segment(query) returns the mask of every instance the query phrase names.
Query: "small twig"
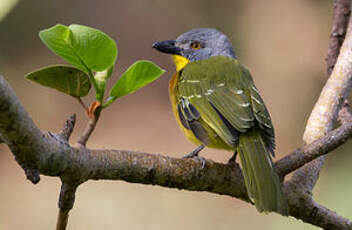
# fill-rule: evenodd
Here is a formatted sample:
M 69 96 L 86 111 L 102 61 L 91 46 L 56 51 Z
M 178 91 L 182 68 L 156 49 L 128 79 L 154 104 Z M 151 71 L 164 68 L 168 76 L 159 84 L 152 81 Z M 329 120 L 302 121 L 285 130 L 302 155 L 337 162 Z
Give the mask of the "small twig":
M 63 182 L 61 188 L 59 200 L 58 204 L 59 208 L 59 212 L 57 220 L 56 230 L 65 230 L 68 222 L 69 212 L 72 208 L 74 204 L 75 198 L 75 193 L 78 186 L 77 184 L 71 184 Z
M 60 133 L 59 134 L 64 140 L 68 141 L 73 131 L 75 125 L 76 119 L 76 114 L 73 114 L 65 121 L 64 126 Z
M 77 143 L 82 146 L 86 146 L 86 144 L 90 136 L 94 130 L 96 126 L 98 119 L 99 119 L 102 108 L 101 104 L 99 102 L 95 101 L 96 102 L 93 102 L 88 111 L 89 111 L 88 114 L 90 118 L 85 129 L 83 133 L 80 137 Z
M 340 118 L 345 120 L 340 127 L 326 134 L 326 135 L 310 144 L 306 145 L 281 159 L 276 162 L 277 171 L 280 176 L 284 176 L 297 169 L 320 156 L 324 155 L 328 153 L 337 148 L 346 142 L 352 135 L 352 128 L 351 115 L 349 112 L 348 115 L 344 114 L 345 118 Z M 348 110 L 348 109 L 344 107 L 343 110 Z
M 89 109 L 86 105 L 79 96 L 78 98 L 77 96 L 77 99 L 80 104 L 88 114 L 89 110 Z

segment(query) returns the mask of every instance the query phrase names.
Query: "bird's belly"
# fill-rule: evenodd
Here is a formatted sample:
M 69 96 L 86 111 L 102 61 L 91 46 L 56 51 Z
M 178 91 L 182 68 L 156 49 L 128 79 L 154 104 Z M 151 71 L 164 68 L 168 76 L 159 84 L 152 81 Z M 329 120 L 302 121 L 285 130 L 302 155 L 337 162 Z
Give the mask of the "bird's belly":
M 170 81 L 169 88 L 169 94 L 170 100 L 172 107 L 173 112 L 178 124 L 182 131 L 189 141 L 195 144 L 195 145 L 199 145 L 203 144 L 193 133 L 191 130 L 184 127 L 179 118 L 177 106 L 177 98 L 175 93 L 175 89 L 177 82 L 178 76 L 178 72 L 176 72 Z M 235 148 L 226 144 L 204 121 L 201 121 L 202 124 L 207 131 L 210 137 L 210 142 L 207 146 L 207 147 L 219 149 L 225 149 L 232 150 Z

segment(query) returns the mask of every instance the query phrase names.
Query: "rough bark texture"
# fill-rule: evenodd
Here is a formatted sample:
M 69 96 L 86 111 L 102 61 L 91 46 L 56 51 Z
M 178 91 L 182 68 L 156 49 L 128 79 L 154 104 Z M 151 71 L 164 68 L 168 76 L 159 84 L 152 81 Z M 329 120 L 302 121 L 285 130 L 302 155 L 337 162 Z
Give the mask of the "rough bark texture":
M 40 131 L 35 125 L 20 103 L 12 90 L 5 80 L 0 75 L 0 130 L 6 143 L 14 154 L 25 170 L 30 169 L 44 175 L 62 177 L 63 185 L 59 203 L 60 213 L 72 207 L 74 199 L 74 192 L 67 193 L 64 191 L 74 191 L 76 186 L 90 179 L 99 180 L 99 179 L 122 180 L 129 182 L 157 185 L 166 187 L 199 191 L 205 191 L 234 197 L 249 202 L 240 167 L 236 164 L 222 164 L 207 160 L 203 169 L 202 162 L 191 159 L 179 159 L 161 155 L 119 150 L 93 150 L 82 147 L 78 148 L 70 146 L 65 138 L 60 135 Z M 309 195 L 303 200 L 297 196 L 296 188 L 294 183 L 288 183 L 285 190 L 287 195 L 291 215 L 304 221 L 325 228 L 332 226 L 336 229 L 347 229 L 340 226 L 352 226 L 350 221 L 341 217 L 325 208 L 314 203 Z M 316 143 L 292 154 L 293 158 L 284 158 L 276 165 L 279 170 L 286 167 L 293 170 L 306 162 L 328 151 L 315 154 L 328 138 L 336 145 L 346 140 L 347 133 L 351 133 L 350 124 L 343 124 L 344 130 L 336 129 L 342 134 L 336 134 L 334 138 L 329 134 L 321 139 L 321 143 Z M 299 153 L 304 158 L 293 157 Z M 314 215 L 307 212 L 314 210 Z M 74 186 L 65 188 L 66 184 Z M 29 166 L 28 162 L 33 162 Z M 281 174 L 287 173 L 280 171 Z
M 327 58 L 326 57 L 327 67 L 327 72 L 329 76 L 332 72 L 334 68 L 337 58 L 338 57 L 340 48 L 344 40 L 347 29 L 348 19 L 349 21 L 349 16 L 351 12 L 350 7 L 350 0 L 334 0 L 334 11 L 332 23 L 332 28 L 330 36 L 328 51 Z
M 133 183 L 140 183 L 196 191 L 206 191 L 218 194 L 227 195 L 251 203 L 248 197 L 240 167 L 237 163 L 223 164 L 207 160 L 203 168 L 202 161 L 191 159 L 179 159 L 161 155 L 129 151 L 100 149 L 94 150 L 86 148 L 85 144 L 96 123 L 97 119 L 83 135 L 83 140 L 81 144 L 76 146 L 70 146 L 68 140 L 73 130 L 75 122 L 75 116 L 70 117 L 65 124 L 63 130 L 57 134 L 39 130 L 21 104 L 11 88 L 4 78 L 0 75 L 0 142 L 8 145 L 14 155 L 16 160 L 23 168 L 29 180 L 35 183 L 39 182 L 39 174 L 60 177 L 62 181 L 59 203 L 59 211 L 57 229 L 62 230 L 66 228 L 69 211 L 74 206 L 75 192 L 80 184 L 90 179 L 121 180 Z M 334 16 L 327 61 L 328 72 L 330 75 L 330 69 L 334 69 L 321 94 L 308 121 L 304 135 L 305 145 L 275 163 L 278 173 L 283 180 L 288 173 L 295 171 L 293 177 L 289 180 L 284 181 L 284 189 L 288 202 L 290 215 L 305 222 L 327 229 L 352 229 L 351 221 L 316 203 L 312 197 L 312 191 L 324 161 L 321 157 L 344 143 L 352 136 L 352 120 L 351 109 L 346 102 L 341 110 L 341 106 L 350 90 L 352 73 L 352 22 L 349 21 L 347 33 L 339 55 L 339 48 L 343 41 L 349 14 L 350 1 L 342 0 L 336 0 L 334 7 Z M 341 124 L 337 129 L 331 130 L 338 115 Z
M 276 162 L 277 171 L 280 176 L 284 176 L 297 169 L 316 158 L 324 155 L 330 152 L 345 143 L 352 135 L 352 123 L 350 108 L 347 103 L 340 111 L 339 117 L 341 121 L 341 125 L 336 129 L 328 133 L 324 136 L 308 145 L 304 145 L 304 146 L 287 155 L 281 159 Z
M 328 60 L 328 66 L 333 53 L 338 57 L 335 66 L 316 103 L 308 120 L 306 128 L 303 136 L 303 140 L 307 145 L 319 139 L 327 133 L 331 131 L 336 120 L 338 112 L 349 93 L 351 88 L 352 51 L 352 25 L 351 20 L 349 20 L 346 37 L 340 50 L 338 45 L 330 45 L 335 43 L 335 36 L 331 36 Z M 294 173 L 292 180 L 293 183 L 299 183 L 303 193 L 307 192 L 311 193 L 319 176 L 319 173 L 325 161 L 325 157 L 323 156 L 306 165 Z M 342 1 L 335 1 L 334 16 L 332 35 L 334 30 L 345 31 L 344 23 L 338 23 L 345 20 L 349 17 L 350 7 L 350 2 Z

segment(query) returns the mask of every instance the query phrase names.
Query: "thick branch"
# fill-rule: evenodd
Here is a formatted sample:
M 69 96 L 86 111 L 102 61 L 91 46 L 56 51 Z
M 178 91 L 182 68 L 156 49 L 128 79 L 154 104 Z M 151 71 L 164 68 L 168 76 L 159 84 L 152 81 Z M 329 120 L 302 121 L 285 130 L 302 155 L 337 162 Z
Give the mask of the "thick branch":
M 10 87 L 2 76 L 0 76 L 0 93 L 1 97 L 0 102 L 0 131 L 2 139 L 6 144 L 10 146 L 13 151 L 19 153 L 14 156 L 16 160 L 24 170 L 28 179 L 35 183 L 39 182 L 40 177 L 37 168 L 37 163 L 39 159 L 36 153 L 45 152 L 46 150 L 41 139 L 44 137 L 43 133 L 37 128 L 22 106 Z
M 99 180 L 97 179 L 123 180 L 128 182 L 157 185 L 167 187 L 197 191 L 204 191 L 231 196 L 249 202 L 240 167 L 236 164 L 226 165 L 207 160 L 203 169 L 202 162 L 191 159 L 179 159 L 161 155 L 117 150 L 91 150 L 83 147 L 79 148 L 74 148 L 68 145 L 67 141 L 63 140 L 60 135 L 44 134 L 35 126 L 4 79 L 0 75 L 0 133 L 4 134 L 6 142 L 17 159 L 28 159 L 33 162 L 33 166 L 43 175 L 61 177 L 62 181 L 78 184 L 90 179 Z M 337 215 L 332 219 L 330 214 L 325 212 L 325 208 L 317 206 L 319 215 L 311 216 L 300 214 L 308 204 L 303 203 L 298 205 L 296 201 L 301 202 L 291 191 L 286 190 L 291 215 L 318 226 L 324 227 L 329 226 L 336 227 L 349 225 L 349 221 Z M 63 225 L 68 213 L 61 209 L 59 216 Z M 69 202 L 73 196 L 67 196 Z
M 60 134 L 42 133 L 34 124 L 4 79 L 0 76 L 0 137 L 10 148 L 19 164 L 23 167 L 28 178 L 35 183 L 39 181 L 39 173 L 44 175 L 60 177 L 63 183 L 60 195 L 59 205 L 60 209 L 57 229 L 65 229 L 69 210 L 73 207 L 75 192 L 78 185 L 90 179 L 97 179 L 123 180 L 128 182 L 158 185 L 167 187 L 197 191 L 206 191 L 238 198 L 251 203 L 248 197 L 239 165 L 235 163 L 226 165 L 207 160 L 205 165 L 192 159 L 178 159 L 160 155 L 116 150 L 92 150 L 85 148 L 86 143 L 95 126 L 100 114 L 100 104 L 93 104 L 89 110 L 90 122 L 78 142 L 80 147 L 76 148 L 69 146 L 68 140 L 73 129 L 74 119 L 69 120 Z M 290 215 L 325 229 L 352 229 L 352 223 L 328 209 L 315 203 L 311 196 L 311 190 L 314 186 L 324 159 L 318 157 L 330 151 L 345 142 L 352 133 L 351 113 L 346 106 L 340 113 L 342 124 L 338 129 L 330 132 L 340 107 L 350 89 L 352 70 L 352 31 L 352 22 L 350 22 L 348 32 L 336 65 L 309 119 L 304 136 L 304 140 L 307 145 L 276 163 L 277 170 L 282 177 L 314 159 L 317 159 L 297 170 L 292 179 L 285 183 L 285 191 L 288 201 Z M 337 0 L 335 5 L 334 24 L 330 44 L 328 59 L 328 72 L 336 62 L 332 60 L 338 56 L 338 52 L 344 33 L 344 25 L 349 12 L 346 8 L 350 1 Z
M 309 144 L 323 137 L 327 133 L 332 130 L 333 125 L 336 120 L 337 114 L 347 96 L 351 89 L 352 67 L 352 22 L 350 18 L 348 25 L 346 37 L 340 50 L 338 46 L 333 46 L 336 48 L 328 52 L 331 53 L 336 53 L 338 57 L 335 67 L 321 93 L 308 120 L 306 128 L 303 137 L 304 143 Z M 320 157 L 296 171 L 292 178 L 291 182 L 294 183 L 300 184 L 303 192 L 311 192 L 319 176 L 319 173 L 323 165 L 325 159 L 324 157 Z M 337 1 L 334 11 L 335 17 L 345 17 L 347 16 L 342 12 L 349 11 L 350 2 L 346 5 L 342 5 L 342 1 Z M 342 6 L 346 10 L 340 10 Z M 335 20 L 334 23 L 335 23 L 340 20 Z M 337 30 L 343 30 L 341 27 Z M 333 25 L 334 29 L 337 25 Z M 327 63 L 331 63 L 329 59 Z M 341 16 L 336 16 L 337 14 Z
M 309 193 L 303 194 L 301 192 L 301 188 L 297 184 L 289 183 L 285 183 L 285 192 L 287 196 L 288 200 L 288 204 L 290 208 L 290 215 L 305 222 L 315 225 L 327 230 L 352 230 L 352 222 L 345 218 L 340 216 L 336 213 L 323 206 L 318 204 L 314 201 Z

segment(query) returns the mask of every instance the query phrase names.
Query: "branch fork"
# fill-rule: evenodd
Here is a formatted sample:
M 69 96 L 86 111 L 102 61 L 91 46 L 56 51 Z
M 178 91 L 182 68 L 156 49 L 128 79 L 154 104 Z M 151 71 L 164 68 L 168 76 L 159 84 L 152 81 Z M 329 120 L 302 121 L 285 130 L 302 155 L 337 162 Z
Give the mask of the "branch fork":
M 85 181 L 102 179 L 115 180 L 123 180 L 128 182 L 158 185 L 172 188 L 185 189 L 193 191 L 205 191 L 234 197 L 250 203 L 245 186 L 241 169 L 237 163 L 223 164 L 207 160 L 204 168 L 201 162 L 197 162 L 190 159 L 179 159 L 162 155 L 120 150 L 95 150 L 87 148 L 86 144 L 98 121 L 102 107 L 99 102 L 94 102 L 88 109 L 81 100 L 82 105 L 88 112 L 89 120 L 87 126 L 78 141 L 78 147 L 69 145 L 69 139 L 74 129 L 76 116 L 72 115 L 65 123 L 62 131 L 57 134 L 41 131 L 33 122 L 4 78 L 0 75 L 0 141 L 8 145 L 18 162 L 23 168 L 29 180 L 36 184 L 39 180 L 39 174 L 61 178 L 62 184 L 58 205 L 60 209 L 58 217 L 57 230 L 66 230 L 69 211 L 74 205 L 75 193 L 78 186 Z M 284 179 L 287 174 L 294 172 L 292 179 L 286 179 L 283 184 L 289 207 L 289 215 L 325 229 L 352 229 L 351 221 L 320 205 L 313 200 L 312 191 L 324 161 L 321 157 L 335 149 L 347 141 L 352 135 L 352 115 L 350 107 L 345 99 L 350 91 L 352 79 L 352 23 L 349 18 L 350 10 L 350 1 L 342 0 L 335 0 L 333 27 L 331 35 L 327 61 L 328 74 L 331 75 L 319 98 L 308 121 L 304 137 L 305 145 L 274 163 L 280 177 Z M 332 127 L 337 118 L 341 125 L 333 131 Z M 345 33 L 346 37 L 339 52 Z

